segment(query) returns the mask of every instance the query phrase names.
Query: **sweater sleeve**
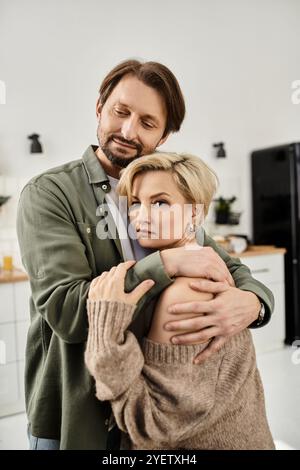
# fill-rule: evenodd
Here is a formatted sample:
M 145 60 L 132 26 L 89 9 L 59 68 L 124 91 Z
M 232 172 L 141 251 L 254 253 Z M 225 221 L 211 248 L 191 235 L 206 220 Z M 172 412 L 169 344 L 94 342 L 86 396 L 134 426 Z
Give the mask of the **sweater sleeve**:
M 89 332 L 85 357 L 86 364 L 96 383 L 96 396 L 101 401 L 110 400 L 117 425 L 123 432 L 127 433 L 135 448 L 143 449 L 176 443 L 191 437 L 214 405 L 214 389 L 217 378 L 219 355 L 214 355 L 210 363 L 201 367 L 192 363 L 193 358 L 205 345 L 177 345 L 156 343 L 144 338 L 142 349 L 132 332 L 126 330 L 131 321 L 135 306 L 112 301 L 88 301 Z

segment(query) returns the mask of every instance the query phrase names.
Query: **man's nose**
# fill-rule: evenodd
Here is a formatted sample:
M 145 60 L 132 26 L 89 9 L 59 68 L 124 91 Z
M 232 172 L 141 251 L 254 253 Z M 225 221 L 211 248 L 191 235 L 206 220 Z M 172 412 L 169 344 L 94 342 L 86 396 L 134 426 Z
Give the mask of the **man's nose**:
M 135 140 L 137 138 L 138 134 L 137 130 L 138 124 L 134 118 L 132 117 L 127 118 L 129 119 L 124 120 L 121 131 L 123 138 L 129 141 Z

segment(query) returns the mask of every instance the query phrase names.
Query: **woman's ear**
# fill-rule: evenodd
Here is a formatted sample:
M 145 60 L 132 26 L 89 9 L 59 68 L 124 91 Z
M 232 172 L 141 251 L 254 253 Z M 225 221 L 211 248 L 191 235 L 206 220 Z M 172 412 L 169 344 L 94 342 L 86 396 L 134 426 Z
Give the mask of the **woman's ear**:
M 100 117 L 101 116 L 102 106 L 101 102 L 100 101 L 100 97 L 99 97 L 96 103 L 96 114 L 98 121 Z
M 193 203 L 192 208 L 192 219 L 195 226 L 199 226 L 203 224 L 204 222 L 205 214 L 204 205 L 202 202 L 201 204 L 197 203 Z

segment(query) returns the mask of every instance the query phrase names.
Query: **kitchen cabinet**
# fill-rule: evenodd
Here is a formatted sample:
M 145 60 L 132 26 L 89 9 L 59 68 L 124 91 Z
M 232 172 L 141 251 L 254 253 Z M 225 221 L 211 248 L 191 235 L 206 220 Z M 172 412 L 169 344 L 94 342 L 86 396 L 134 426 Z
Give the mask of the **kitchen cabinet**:
M 257 249 L 253 249 L 239 255 L 241 262 L 248 266 L 254 278 L 266 285 L 273 293 L 275 300 L 275 308 L 270 321 L 266 326 L 258 329 L 251 329 L 254 342 L 257 353 L 261 353 L 280 349 L 284 347 L 285 331 L 285 297 L 284 274 L 284 256 L 285 250 L 277 248 L 268 248 L 264 249 L 257 247 Z
M 11 274 L 6 274 L 0 273 L 0 342 L 1 346 L 0 363 L 0 417 L 24 411 L 25 410 L 24 389 L 24 365 L 26 336 L 30 321 L 29 312 L 29 301 L 30 291 L 29 282 L 26 275 L 20 271 L 16 271 Z

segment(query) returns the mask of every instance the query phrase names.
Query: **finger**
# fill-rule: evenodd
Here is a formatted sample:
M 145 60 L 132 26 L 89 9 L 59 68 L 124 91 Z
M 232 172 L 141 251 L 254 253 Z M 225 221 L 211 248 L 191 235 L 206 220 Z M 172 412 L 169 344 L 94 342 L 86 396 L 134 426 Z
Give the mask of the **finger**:
M 226 273 L 221 269 L 220 268 L 215 266 L 208 267 L 210 268 L 206 270 L 205 274 L 204 278 L 205 277 L 214 281 L 221 282 L 223 282 L 227 280 L 227 273 Z
M 210 269 L 211 273 L 211 275 L 206 277 L 209 277 L 216 281 L 227 282 L 230 286 L 234 286 L 235 285 L 231 274 L 228 269 L 226 263 L 218 256 L 220 255 L 215 254 L 217 259 L 217 261 L 216 265 L 211 265 Z
M 210 267 L 207 273 L 206 277 L 213 280 L 213 281 L 222 282 L 227 282 L 230 286 L 235 284 L 234 283 L 233 279 L 226 266 L 225 265 L 226 269 L 222 269 L 222 265 L 221 267 L 211 266 L 213 267 Z
M 171 340 L 173 344 L 185 344 L 183 345 L 192 344 L 199 344 L 208 342 L 213 338 L 219 333 L 219 329 L 215 327 L 210 327 L 212 328 L 206 328 L 205 330 L 193 332 L 183 335 L 178 336 L 174 336 Z
M 117 276 L 118 278 L 117 271 L 117 267 L 115 266 L 113 266 L 110 270 L 105 277 L 105 281 L 108 282 L 117 282 Z
M 95 283 L 94 287 L 98 286 L 96 285 L 98 284 L 104 280 L 105 279 L 106 279 L 109 273 L 106 271 L 104 271 L 101 275 L 96 278 L 95 279 Z
M 229 286 L 233 286 L 235 285 L 234 281 L 230 272 L 228 270 L 226 265 L 226 269 L 225 278 L 223 278 L 223 282 L 228 283 Z
M 103 278 L 105 274 L 106 273 L 107 275 L 107 272 L 104 272 L 102 274 L 96 277 L 91 281 L 90 288 L 91 289 L 95 288 L 97 284 L 99 281 L 99 280 L 103 279 Z
M 212 281 L 204 279 L 199 279 L 201 280 L 196 280 L 189 283 L 189 286 L 194 290 L 202 292 L 207 292 L 215 294 L 226 291 L 229 287 L 228 283 Z
M 97 277 L 93 279 L 92 280 L 90 284 L 90 289 L 94 288 L 96 283 L 97 282 L 99 277 Z
M 127 270 L 136 263 L 136 260 L 128 260 L 124 262 L 119 264 L 118 267 L 120 267 L 120 266 L 126 269 Z
M 216 323 L 217 319 L 215 315 L 199 315 L 195 317 L 174 321 L 166 323 L 164 328 L 168 331 L 174 331 L 178 332 L 183 331 L 199 331 L 205 328 L 212 326 L 217 326 Z
M 226 264 L 220 256 L 210 247 L 206 247 L 207 262 L 206 263 L 207 275 L 204 277 L 211 278 L 217 281 L 228 281 L 231 286 L 232 281 L 232 277 L 228 269 Z
M 198 354 L 194 359 L 194 364 L 197 364 L 202 363 L 222 348 L 226 342 L 226 338 L 223 336 L 218 336 L 214 338 L 213 338 L 207 347 Z
M 235 287 L 235 282 L 230 272 L 229 275 L 227 279 L 227 283 L 228 282 L 230 286 Z
M 134 260 L 128 260 L 128 261 L 121 263 L 115 268 L 117 268 L 116 271 L 117 276 L 124 279 L 128 270 L 137 262 Z
M 140 299 L 152 288 L 155 283 L 152 279 L 148 279 L 150 280 L 145 280 L 142 282 L 129 294 L 128 295 L 131 303 L 137 304 Z
M 90 286 L 88 296 L 89 299 L 93 300 L 97 300 L 99 296 L 103 286 L 104 280 L 107 278 L 108 272 L 105 271 L 99 276 L 93 279 Z
M 214 298 L 213 300 L 201 301 L 196 301 L 180 303 L 173 304 L 168 307 L 168 312 L 171 313 L 203 313 L 207 314 L 208 313 L 212 313 L 215 309 L 215 303 Z

